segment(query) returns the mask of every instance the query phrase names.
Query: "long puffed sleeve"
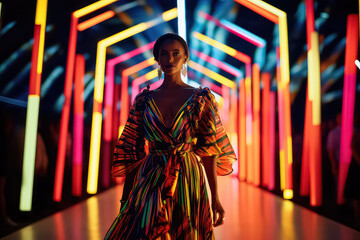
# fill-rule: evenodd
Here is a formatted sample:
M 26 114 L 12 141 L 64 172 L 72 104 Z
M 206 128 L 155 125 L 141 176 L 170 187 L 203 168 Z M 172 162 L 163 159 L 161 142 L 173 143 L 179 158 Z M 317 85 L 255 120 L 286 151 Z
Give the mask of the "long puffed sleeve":
M 135 100 L 133 105 L 130 110 L 129 116 L 123 131 L 115 146 L 111 174 L 116 177 L 125 176 L 126 171 L 131 171 L 137 167 L 142 161 L 146 155 L 144 150 L 145 140 L 142 129 L 143 129 L 143 114 L 145 105 L 144 102 L 147 95 L 143 92 L 138 95 Z
M 231 165 L 237 160 L 233 149 L 222 124 L 218 113 L 217 104 L 213 95 L 208 88 L 201 89 L 201 98 L 199 102 L 199 110 L 198 115 L 197 129 L 196 133 L 197 141 L 195 148 L 195 153 L 200 157 L 212 156 L 212 157 L 216 158 L 217 164 L 217 175 L 226 175 L 230 174 L 233 170 Z

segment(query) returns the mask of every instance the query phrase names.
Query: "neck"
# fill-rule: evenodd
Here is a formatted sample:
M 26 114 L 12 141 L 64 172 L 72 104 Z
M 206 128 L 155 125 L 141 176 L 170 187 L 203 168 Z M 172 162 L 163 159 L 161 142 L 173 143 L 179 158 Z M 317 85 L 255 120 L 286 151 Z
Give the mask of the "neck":
M 161 88 L 174 88 L 184 86 L 186 86 L 186 84 L 182 81 L 180 73 L 176 75 L 165 75 L 164 78 L 163 82 L 160 87 Z

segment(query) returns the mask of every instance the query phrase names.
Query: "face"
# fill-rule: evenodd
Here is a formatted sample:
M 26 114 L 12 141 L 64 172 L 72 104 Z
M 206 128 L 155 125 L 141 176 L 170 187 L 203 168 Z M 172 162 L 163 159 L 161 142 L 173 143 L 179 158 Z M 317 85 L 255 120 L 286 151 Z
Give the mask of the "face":
M 158 58 L 161 68 L 165 75 L 173 75 L 180 74 L 180 72 L 182 68 L 184 63 L 186 63 L 188 57 L 185 52 L 184 48 L 180 42 L 176 40 L 170 39 L 164 42 L 161 46 L 159 50 L 159 58 Z

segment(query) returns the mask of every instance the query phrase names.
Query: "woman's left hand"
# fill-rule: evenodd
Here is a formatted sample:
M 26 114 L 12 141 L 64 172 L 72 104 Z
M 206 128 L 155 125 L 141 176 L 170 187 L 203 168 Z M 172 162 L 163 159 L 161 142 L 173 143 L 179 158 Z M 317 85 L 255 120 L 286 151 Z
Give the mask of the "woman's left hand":
M 212 226 L 216 227 L 221 225 L 224 224 L 225 218 L 225 213 L 224 209 L 221 204 L 219 199 L 218 198 L 214 198 L 212 202 L 212 211 L 213 213 L 214 225 Z

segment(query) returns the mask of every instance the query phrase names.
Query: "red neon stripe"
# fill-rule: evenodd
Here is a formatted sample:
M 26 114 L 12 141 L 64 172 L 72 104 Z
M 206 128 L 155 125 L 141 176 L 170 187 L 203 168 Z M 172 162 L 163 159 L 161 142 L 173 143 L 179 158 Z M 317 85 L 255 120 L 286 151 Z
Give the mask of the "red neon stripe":
M 246 0 L 234 0 L 237 2 L 252 10 L 262 16 L 268 19 L 276 24 L 278 24 L 278 16 L 264 9 L 253 3 Z
M 310 156 L 309 151 L 310 145 L 310 141 L 309 137 L 311 136 L 312 114 L 312 106 L 311 102 L 309 98 L 309 88 L 307 87 L 306 99 L 305 116 L 304 131 L 303 140 L 302 161 L 301 171 L 300 192 L 300 196 L 309 196 L 310 192 L 310 162 L 309 158 Z
M 68 55 L 67 62 L 66 71 L 64 92 L 65 100 L 64 105 L 62 111 L 60 129 L 57 158 L 56 165 L 55 173 L 54 192 L 53 199 L 58 202 L 61 201 L 62 190 L 63 182 L 63 178 L 65 163 L 66 142 L 67 138 L 69 119 L 72 90 L 74 71 L 75 56 L 77 36 L 77 25 L 78 19 L 72 14 L 71 20 L 69 42 Z
M 41 25 L 35 25 L 34 30 L 34 42 L 32 51 L 31 68 L 30 76 L 29 91 L 29 95 L 35 95 L 39 96 L 40 92 L 39 81 L 40 80 L 37 72 L 39 51 L 39 45 L 41 30 Z
M 313 0 L 305 0 L 306 14 L 306 22 L 307 40 L 307 50 L 309 51 L 311 48 L 311 34 L 315 31 L 314 20 L 314 7 Z
M 311 152 L 309 160 L 310 164 L 310 205 L 313 206 L 320 206 L 322 202 L 322 177 L 321 170 L 322 166 L 321 151 L 321 125 L 312 125 L 311 128 L 311 134 L 310 141 L 312 154 Z
M 276 92 L 272 91 L 270 91 L 270 116 L 269 121 L 270 129 L 269 133 L 270 137 L 269 143 L 270 147 L 269 170 L 269 180 L 268 189 L 271 191 L 275 189 L 275 161 L 275 140 L 276 142 L 275 133 L 275 116 L 276 96 Z
M 289 144 L 288 139 L 292 137 L 291 130 L 291 110 L 290 95 L 289 84 L 287 83 L 284 87 L 283 91 L 284 101 L 284 117 L 283 115 L 284 121 L 284 131 L 285 129 L 284 138 L 285 157 L 286 169 L 286 180 L 285 185 L 286 189 L 293 189 L 293 170 L 292 164 L 293 166 L 291 159 L 289 159 L 289 150 L 293 148 Z

